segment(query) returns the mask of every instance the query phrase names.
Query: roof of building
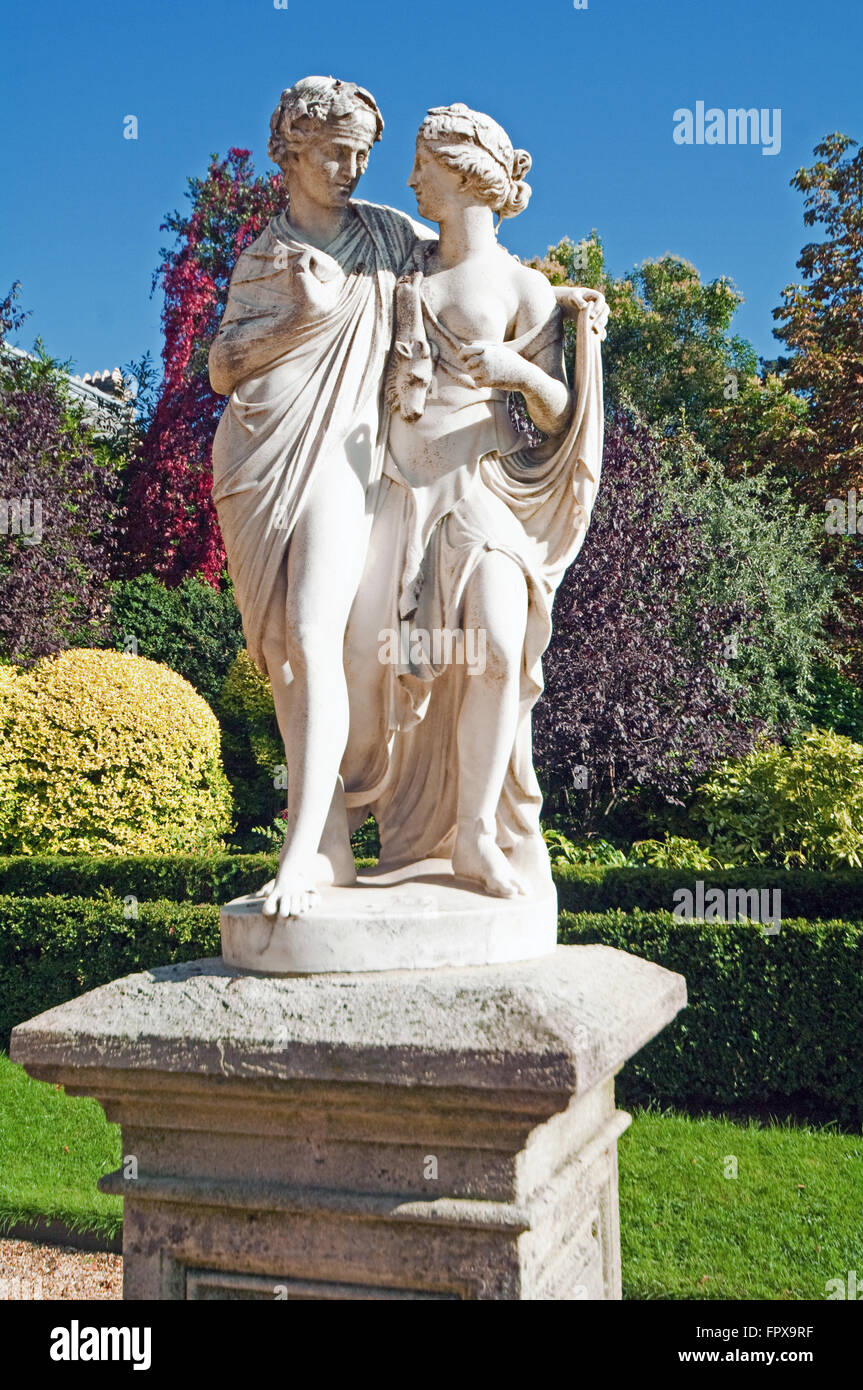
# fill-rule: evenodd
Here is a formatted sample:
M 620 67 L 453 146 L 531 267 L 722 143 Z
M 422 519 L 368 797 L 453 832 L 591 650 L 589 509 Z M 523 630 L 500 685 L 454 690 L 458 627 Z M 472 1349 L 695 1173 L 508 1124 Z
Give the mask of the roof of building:
M 83 376 L 70 374 L 59 368 L 65 378 L 66 386 L 71 396 L 81 402 L 87 414 L 106 423 L 106 417 L 112 421 L 119 421 L 119 417 L 130 409 L 135 395 L 124 383 L 122 372 L 116 367 L 111 371 L 87 373 Z M 0 348 L 3 352 L 34 361 L 38 360 L 34 354 L 7 343 L 1 343 Z

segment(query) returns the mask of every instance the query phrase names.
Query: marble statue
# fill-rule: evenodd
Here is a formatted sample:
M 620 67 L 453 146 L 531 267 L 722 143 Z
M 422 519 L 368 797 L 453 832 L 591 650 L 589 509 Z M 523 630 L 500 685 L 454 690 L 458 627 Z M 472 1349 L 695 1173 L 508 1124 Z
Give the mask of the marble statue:
M 553 287 L 498 244 L 497 227 L 528 204 L 530 159 L 495 121 L 460 104 L 430 110 L 419 131 L 410 180 L 420 215 L 440 228 L 437 236 L 396 210 L 361 202 L 352 196 L 383 123 L 373 98 L 355 85 L 308 77 L 285 92 L 272 120 L 271 154 L 284 171 L 288 205 L 236 264 L 225 315 L 210 354 L 211 384 L 230 398 L 213 445 L 215 498 L 250 653 L 271 679 L 288 765 L 288 829 L 277 878 L 263 890 L 265 917 L 312 915 L 324 884 L 350 885 L 355 877 L 347 831 L 371 812 L 380 826 L 383 870 L 432 862 L 487 898 L 528 900 L 549 890 L 551 872 L 539 825 L 541 797 L 531 758 L 530 712 L 542 689 L 541 657 L 551 634 L 551 608 L 558 583 L 583 542 L 599 480 L 602 448 L 601 348 L 608 308 L 598 290 Z M 563 319 L 577 322 L 576 380 L 568 383 L 564 366 Z M 543 441 L 516 429 L 508 402 L 519 392 Z
M 289 787 L 287 835 L 277 883 L 270 888 L 267 913 L 297 914 L 312 907 L 321 882 L 351 883 L 354 869 L 338 776 L 350 718 L 342 652 L 346 624 L 365 560 L 370 519 L 366 496 L 380 475 L 379 389 L 391 344 L 395 279 L 422 230 L 401 213 L 352 198 L 384 122 L 371 94 L 352 83 L 310 76 L 284 91 L 271 120 L 270 156 L 283 169 L 287 207 L 240 256 L 232 277 L 226 310 L 209 355 L 212 388 L 229 397 L 213 445 L 213 492 L 249 653 L 271 682 L 279 727 L 285 744 Z

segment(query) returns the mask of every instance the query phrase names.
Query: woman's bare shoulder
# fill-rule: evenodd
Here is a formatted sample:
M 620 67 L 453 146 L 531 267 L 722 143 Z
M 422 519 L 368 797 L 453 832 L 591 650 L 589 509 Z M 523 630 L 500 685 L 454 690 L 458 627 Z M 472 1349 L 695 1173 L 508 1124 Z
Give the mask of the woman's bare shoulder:
M 550 283 L 542 273 L 524 264 L 515 257 L 511 257 L 511 269 L 512 283 L 518 298 L 518 313 L 520 330 L 524 331 L 529 327 L 547 320 L 555 314 L 559 312 L 555 295 Z

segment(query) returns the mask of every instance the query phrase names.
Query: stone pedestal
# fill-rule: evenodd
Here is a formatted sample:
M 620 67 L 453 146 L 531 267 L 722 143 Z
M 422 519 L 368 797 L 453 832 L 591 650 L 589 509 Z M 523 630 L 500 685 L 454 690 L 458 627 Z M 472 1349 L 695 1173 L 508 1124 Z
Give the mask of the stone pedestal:
M 557 892 L 550 880 L 542 895 L 507 899 L 490 897 L 473 884 L 454 877 L 450 861 L 430 859 L 396 869 L 373 868 L 362 871 L 350 887 L 320 886 L 318 906 L 301 917 L 273 918 L 263 916 L 264 896 L 252 894 L 229 903 L 220 910 L 222 957 L 228 967 L 270 975 L 408 970 L 495 964 L 541 957 L 555 951 L 558 913 Z
M 686 1003 L 683 978 L 638 958 L 603 946 L 569 946 L 530 963 L 451 969 L 262 978 L 233 972 L 217 959 L 128 976 L 20 1025 L 13 1033 L 12 1056 L 35 1077 L 63 1084 L 70 1093 L 95 1096 L 122 1128 L 124 1165 L 99 1185 L 124 1197 L 125 1298 L 131 1299 L 619 1299 L 620 1275 L 616 1143 L 629 1118 L 615 1108 L 613 1075 Z

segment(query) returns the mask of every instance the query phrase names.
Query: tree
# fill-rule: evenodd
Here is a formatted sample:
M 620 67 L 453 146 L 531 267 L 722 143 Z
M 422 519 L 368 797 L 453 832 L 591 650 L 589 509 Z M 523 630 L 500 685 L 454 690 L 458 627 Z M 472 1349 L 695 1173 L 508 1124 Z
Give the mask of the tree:
M 764 363 L 760 369 L 756 352 L 746 340 L 731 332 L 732 317 L 744 299 L 727 276 L 703 283 L 695 266 L 672 253 L 643 263 L 621 278 L 612 277 L 605 268 L 602 241 L 596 231 L 577 244 L 567 238 L 531 264 L 556 284 L 584 284 L 603 289 L 611 310 L 603 356 L 606 394 L 609 405 L 634 404 L 647 421 L 660 426 L 667 434 L 691 432 L 730 472 L 754 471 L 776 456 L 778 445 L 806 414 L 807 403 Z M 568 358 L 574 354 L 574 333 L 568 325 Z
M 790 350 L 791 355 L 782 361 L 788 383 L 812 402 L 808 428 L 793 441 L 788 455 L 800 493 L 806 492 L 814 506 L 821 510 L 827 491 L 833 496 L 863 483 L 863 149 L 847 154 L 858 143 L 837 132 L 815 147 L 816 164 L 797 171 L 790 184 L 804 193 L 804 224 L 826 228 L 825 240 L 804 245 L 797 264 L 808 284 L 788 285 L 783 292 L 783 304 L 773 312 L 781 326 L 774 333 Z
M 732 316 L 743 298 L 726 276 L 703 285 L 695 266 L 671 253 L 643 263 L 619 279 L 606 271 L 601 240 L 596 231 L 576 245 L 568 237 L 532 263 L 554 283 L 586 284 L 603 290 L 611 310 L 603 356 L 607 400 L 613 406 L 625 401 L 634 404 L 648 422 L 662 424 L 682 417 L 695 433 L 708 410 L 722 401 L 729 371 L 741 376 L 754 371 L 758 360 L 746 341 L 729 333 Z
M 761 725 L 741 714 L 742 694 L 723 680 L 728 640 L 747 636 L 754 618 L 742 601 L 699 596 L 697 580 L 713 563 L 715 543 L 696 518 L 664 503 L 660 438 L 634 411 L 617 408 L 608 422 L 602 486 L 583 551 L 564 577 L 554 608 L 555 632 L 545 659 L 546 690 L 533 718 L 537 759 L 552 808 L 566 809 L 585 830 L 635 792 L 647 786 L 669 800 L 680 800 L 719 758 L 746 753 Z M 720 541 L 719 559 L 732 560 L 731 549 Z
M 255 176 L 248 150 L 231 149 L 225 161 L 213 156 L 205 179 L 189 179 L 190 214 L 170 213 L 162 227 L 174 235 L 175 245 L 165 250 L 153 284 L 161 283 L 165 298 L 162 320 L 164 329 L 163 378 L 151 417 L 142 421 L 140 445 L 130 463 L 126 496 L 127 524 L 124 539 L 124 574 L 134 576 L 148 571 L 172 586 L 191 573 L 217 587 L 225 567 L 225 556 L 211 494 L 212 479 L 211 444 L 225 402 L 210 389 L 206 357 L 224 309 L 231 272 L 241 251 L 258 235 L 283 202 L 279 175 Z
M 711 410 L 718 409 L 735 382 L 756 373 L 757 357 L 748 342 L 729 332 L 733 314 L 743 298 L 726 276 L 703 285 L 696 267 L 680 257 L 668 254 L 644 263 L 623 279 L 610 282 L 606 295 L 611 311 L 607 354 L 611 401 L 634 400 L 649 420 L 659 423 L 679 418 L 700 438 Z
M 116 647 L 166 665 L 183 676 L 215 708 L 227 674 L 238 652 L 244 645 L 241 619 L 230 584 L 218 591 L 196 576 L 188 576 L 177 586 L 170 589 L 148 574 L 138 578 L 114 583 L 111 593 L 111 634 Z
M 5 347 L 5 338 L 25 317 L 14 307 L 17 285 L 0 305 L 0 610 L 0 656 L 23 664 L 71 645 L 94 645 L 106 635 L 110 567 L 118 529 L 118 470 L 121 463 L 109 442 L 99 436 L 66 390 L 64 373 L 39 346 L 35 358 Z
M 662 475 L 661 488 L 665 507 L 696 519 L 708 544 L 702 561 L 689 577 L 692 600 L 725 604 L 742 603 L 748 615 L 745 630 L 731 636 L 723 681 L 740 696 L 736 711 L 745 721 L 758 720 L 779 732 L 809 721 L 813 687 L 820 664 L 830 658 L 825 624 L 833 606 L 835 580 L 819 562 L 823 524 L 793 497 L 773 469 L 732 477 L 689 436 L 682 434 L 661 439 Z
M 790 387 L 804 396 L 810 406 L 805 426 L 786 438 L 780 461 L 797 494 L 822 514 L 830 498 L 847 505 L 852 490 L 863 498 L 863 150 L 848 136 L 834 132 L 815 147 L 816 163 L 797 171 L 790 184 L 804 194 L 804 225 L 823 228 L 824 240 L 806 243 L 797 262 L 805 283 L 788 285 L 783 292 L 783 304 L 773 312 L 780 325 L 774 332 L 791 352 L 780 362 Z M 857 527 L 831 537 L 824 553 L 845 579 L 850 599 L 837 629 L 841 641 L 860 676 L 863 672 L 863 506 Z

